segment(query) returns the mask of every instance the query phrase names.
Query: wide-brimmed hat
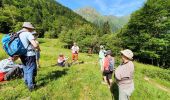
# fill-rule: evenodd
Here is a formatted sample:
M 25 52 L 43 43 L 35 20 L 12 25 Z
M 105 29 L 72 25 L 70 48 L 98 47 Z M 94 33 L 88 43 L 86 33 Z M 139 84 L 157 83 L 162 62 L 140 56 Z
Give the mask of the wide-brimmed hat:
M 132 51 L 128 49 L 124 49 L 126 50 L 122 50 L 121 53 L 122 54 L 129 59 L 132 60 L 134 55 Z
M 22 27 L 26 28 L 35 29 L 31 23 L 29 22 L 24 22 Z

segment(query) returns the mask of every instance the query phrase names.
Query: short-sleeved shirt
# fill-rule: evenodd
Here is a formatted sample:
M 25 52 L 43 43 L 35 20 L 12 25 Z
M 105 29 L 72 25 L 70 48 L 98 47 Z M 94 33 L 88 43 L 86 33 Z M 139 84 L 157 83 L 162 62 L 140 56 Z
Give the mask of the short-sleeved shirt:
M 129 63 L 119 65 L 117 69 L 115 71 L 115 76 L 117 80 L 121 80 L 123 78 L 129 78 L 133 79 L 134 67 L 134 65 L 132 61 L 127 62 Z
M 24 30 L 21 30 L 17 33 L 21 32 L 19 36 L 21 41 L 23 44 L 25 48 L 27 48 L 28 51 L 26 55 L 24 56 L 35 56 L 35 52 L 34 48 L 31 44 L 30 42 L 31 40 L 35 40 L 35 37 L 31 34 L 33 33 L 22 31 Z
M 71 50 L 72 48 L 72 53 L 74 54 L 78 54 L 79 48 L 78 46 L 72 46 Z
M 105 52 L 105 50 L 100 50 L 99 53 L 99 59 L 104 59 L 105 55 L 106 50 Z

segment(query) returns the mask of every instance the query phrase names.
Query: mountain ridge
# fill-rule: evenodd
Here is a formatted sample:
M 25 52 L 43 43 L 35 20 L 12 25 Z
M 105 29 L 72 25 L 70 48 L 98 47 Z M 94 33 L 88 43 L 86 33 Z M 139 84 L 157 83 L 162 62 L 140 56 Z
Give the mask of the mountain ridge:
M 129 21 L 130 15 L 123 16 L 119 17 L 112 15 L 103 15 L 96 10 L 95 8 L 89 6 L 85 6 L 87 7 L 80 8 L 73 11 L 80 15 L 88 21 L 89 21 L 100 27 L 102 27 L 103 23 L 107 22 L 108 21 L 111 27 L 112 32 L 115 32 L 124 26 Z

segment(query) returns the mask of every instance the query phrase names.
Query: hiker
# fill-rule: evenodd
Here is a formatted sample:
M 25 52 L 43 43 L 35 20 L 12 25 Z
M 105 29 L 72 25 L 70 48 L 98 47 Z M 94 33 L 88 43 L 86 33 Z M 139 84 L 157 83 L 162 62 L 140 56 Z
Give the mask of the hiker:
M 112 86 L 113 81 L 112 80 L 112 76 L 114 68 L 114 62 L 115 64 L 114 59 L 115 58 L 111 56 L 112 54 L 111 50 L 108 50 L 106 53 L 105 57 L 103 61 L 103 65 L 102 69 L 103 73 L 103 77 L 105 84 L 108 84 L 109 88 Z
M 121 50 L 121 55 L 122 61 L 123 61 L 121 65 L 120 64 L 116 70 L 115 71 L 115 76 L 117 85 L 118 83 L 119 91 L 119 100 L 129 100 L 131 95 L 134 90 L 133 73 L 134 75 L 134 65 L 132 61 L 133 57 L 133 52 L 131 50 L 127 49 L 122 51 Z
M 4 79 L 2 80 L 9 80 L 13 78 L 14 77 L 22 77 L 23 72 L 22 67 L 24 66 L 17 64 L 13 63 L 18 59 L 18 56 L 12 56 L 14 57 L 10 57 L 1 61 L 0 62 L 0 72 L 2 73 L 3 71 L 4 75 L 3 77 Z
M 88 51 L 88 56 L 92 56 L 92 48 L 89 48 Z
M 99 58 L 99 62 L 101 71 L 102 71 L 103 61 L 103 60 L 105 56 L 106 50 L 104 50 L 104 46 L 102 45 L 100 45 Z
M 60 66 L 64 67 L 68 58 L 64 57 L 65 56 L 61 53 L 60 53 L 58 58 L 57 61 L 57 65 Z
M 22 27 L 24 28 L 18 32 L 16 32 L 21 34 L 19 36 L 21 41 L 25 48 L 27 48 L 27 53 L 24 55 L 20 56 L 20 58 L 24 66 L 23 68 L 24 72 L 24 77 L 25 83 L 27 86 L 29 90 L 29 91 L 33 91 L 35 89 L 36 85 L 35 78 L 37 74 L 36 55 L 35 57 L 36 52 L 35 54 L 35 49 L 39 49 L 39 47 L 35 40 L 35 38 L 32 34 L 33 30 L 35 29 L 31 23 L 29 22 L 24 22 Z
M 78 59 L 79 48 L 75 42 L 74 43 L 71 49 L 72 51 L 72 59 L 75 63 Z
M 41 51 L 38 40 L 37 39 L 39 35 L 36 31 L 33 31 L 32 33 L 35 38 L 35 40 L 39 47 L 37 48 L 39 49 L 35 49 L 36 56 L 36 60 L 37 68 L 40 68 L 40 62 L 39 64 L 40 55 L 40 51 Z

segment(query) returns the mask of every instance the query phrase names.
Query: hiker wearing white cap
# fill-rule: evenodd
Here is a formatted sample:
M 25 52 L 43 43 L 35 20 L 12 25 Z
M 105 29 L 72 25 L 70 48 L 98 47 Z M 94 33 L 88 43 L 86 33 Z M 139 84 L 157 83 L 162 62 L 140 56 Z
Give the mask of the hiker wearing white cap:
M 24 66 L 23 68 L 24 72 L 24 77 L 25 83 L 31 92 L 35 87 L 36 85 L 35 81 L 35 79 L 37 72 L 36 62 L 35 49 L 39 48 L 38 47 L 38 44 L 36 43 L 35 38 L 32 34 L 32 32 L 33 32 L 35 28 L 33 26 L 30 22 L 24 22 L 22 27 L 24 28 L 18 32 L 17 32 L 19 35 L 21 41 L 25 48 L 27 48 L 27 53 L 25 55 L 21 56 L 20 57 L 21 60 Z
M 115 75 L 116 81 L 118 85 L 119 89 L 119 100 L 129 100 L 131 95 L 134 90 L 133 73 L 134 75 L 134 65 L 132 61 L 133 57 L 133 52 L 131 50 L 127 49 L 122 51 L 121 52 L 122 61 L 123 61 L 121 65 L 119 65 L 117 69 L 115 71 Z
M 75 42 L 74 41 L 72 48 L 71 47 L 72 53 L 72 61 L 74 62 L 78 61 L 79 48 Z
M 102 71 L 103 61 L 103 60 L 105 56 L 106 50 L 104 50 L 104 46 L 102 45 L 100 45 L 99 58 L 99 62 L 101 71 Z
M 103 45 L 100 45 L 99 58 L 100 69 L 102 73 L 102 76 L 103 74 L 103 61 L 105 57 L 106 50 L 105 50 Z M 107 82 L 103 79 L 105 78 L 102 78 L 102 82 L 103 84 L 107 84 Z M 103 76 L 103 77 L 104 77 L 105 76 Z

